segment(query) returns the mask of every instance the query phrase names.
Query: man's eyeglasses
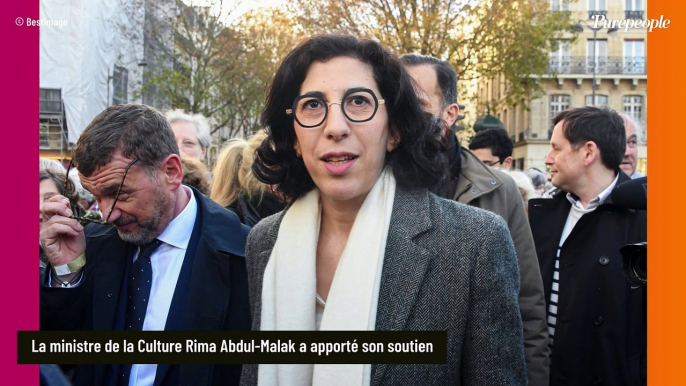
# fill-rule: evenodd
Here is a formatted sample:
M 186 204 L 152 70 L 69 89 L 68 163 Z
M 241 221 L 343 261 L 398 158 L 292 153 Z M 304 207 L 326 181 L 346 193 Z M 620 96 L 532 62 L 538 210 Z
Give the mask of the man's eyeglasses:
M 501 161 L 497 159 L 495 160 L 481 160 L 484 164 L 490 167 L 492 167 L 496 165 L 501 163 Z
M 305 128 L 313 128 L 319 126 L 326 120 L 330 106 L 336 104 L 340 106 L 345 117 L 350 121 L 356 123 L 366 122 L 372 119 L 377 111 L 379 105 L 385 103 L 385 99 L 378 99 L 372 90 L 365 88 L 359 87 L 348 90 L 344 95 L 342 100 L 338 102 L 327 102 L 324 98 L 322 93 L 316 92 L 305 94 L 297 97 L 294 101 L 291 109 L 286 109 L 286 114 L 291 115 L 297 122 L 301 126 Z
M 105 221 L 89 218 L 84 217 L 80 217 L 73 215 L 69 217 L 75 219 L 78 221 L 85 221 L 100 224 L 109 224 L 109 219 L 112 213 L 119 198 L 122 188 L 124 184 L 127 173 L 131 166 L 140 159 L 136 157 L 125 167 L 123 176 L 112 204 L 106 217 Z M 71 159 L 67 169 L 64 185 L 66 191 L 70 190 L 67 187 L 72 183 L 69 177 L 69 172 L 73 163 Z

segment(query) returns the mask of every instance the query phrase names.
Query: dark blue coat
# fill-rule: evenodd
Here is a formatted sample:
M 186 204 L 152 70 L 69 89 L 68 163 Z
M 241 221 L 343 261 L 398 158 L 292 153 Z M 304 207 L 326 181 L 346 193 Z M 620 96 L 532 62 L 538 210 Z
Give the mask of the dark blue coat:
M 198 206 L 200 232 L 188 285 L 188 298 L 183 315 L 175 316 L 184 322 L 179 329 L 196 331 L 231 330 L 249 330 L 251 326 L 245 258 L 245 242 L 249 228 L 241 224 L 235 214 L 225 209 L 197 191 L 193 189 Z M 121 240 L 113 226 L 87 226 L 86 237 L 86 253 L 87 261 L 83 282 L 77 287 L 71 289 L 51 288 L 42 284 L 40 294 L 40 312 L 41 330 L 115 330 L 120 294 L 127 262 L 136 250 L 136 246 Z M 230 385 L 239 383 L 241 365 L 183 365 L 177 366 L 159 365 L 155 385 Z M 75 368 L 74 385 L 102 385 L 114 382 L 106 365 L 80 365 Z M 175 317 L 170 309 L 168 320 Z

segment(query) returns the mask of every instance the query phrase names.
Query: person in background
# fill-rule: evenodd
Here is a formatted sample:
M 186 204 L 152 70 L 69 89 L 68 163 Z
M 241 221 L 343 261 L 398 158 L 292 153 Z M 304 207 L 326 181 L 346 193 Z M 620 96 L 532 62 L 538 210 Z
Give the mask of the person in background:
M 490 211 L 499 215 L 506 221 L 516 249 L 519 266 L 520 283 L 519 304 L 523 325 L 524 343 L 528 381 L 531 386 L 547 386 L 549 377 L 548 369 L 549 360 L 544 291 L 535 248 L 525 209 L 518 188 L 512 179 L 497 169 L 488 167 L 466 148 L 461 147 L 453 127 L 460 111 L 457 102 L 457 74 L 449 63 L 432 57 L 406 53 L 401 59 L 414 81 L 422 108 L 441 120 L 443 127 L 442 140 L 446 144 L 449 161 L 448 171 L 450 176 L 436 191 L 439 196 Z
M 65 174 L 49 170 L 40 170 L 40 177 L 41 205 L 54 196 L 59 195 L 66 197 L 69 201 L 75 216 L 80 218 L 79 222 L 84 226 L 92 222 L 88 220 L 100 220 L 101 216 L 99 212 L 86 210 L 81 204 L 80 196 L 76 184 L 71 178 L 67 179 Z
M 39 199 L 40 203 L 39 208 L 39 212 L 45 202 L 56 196 L 62 196 L 68 199 L 73 212 L 76 217 L 80 218 L 79 223 L 84 227 L 90 223 L 90 220 L 99 220 L 102 218 L 98 212 L 85 210 L 80 203 L 80 196 L 76 189 L 76 186 L 72 180 L 66 178 L 66 174 L 55 171 L 51 169 L 47 169 L 39 171 Z M 40 269 L 41 277 L 49 261 L 45 253 L 41 244 L 39 248 L 40 264 Z M 41 227 L 44 220 L 43 215 L 39 214 Z
M 52 170 L 59 173 L 65 174 L 66 170 L 62 164 L 58 161 L 53 159 L 41 158 L 39 160 L 39 170 L 45 170 L 47 169 Z
M 427 189 L 444 179 L 447 162 L 436 119 L 421 110 L 409 76 L 397 57 L 376 42 L 343 35 L 319 35 L 301 42 L 282 62 L 272 81 L 260 122 L 270 135 L 258 148 L 252 170 L 261 181 L 274 186 L 293 201 L 286 210 L 263 220 L 252 229 L 246 248 L 254 330 L 438 330 L 447 332 L 447 358 L 444 364 L 357 364 L 333 365 L 245 364 L 241 385 L 343 385 L 350 386 L 377 385 L 526 385 L 521 321 L 517 301 L 519 282 L 515 250 L 504 220 L 493 213 L 437 197 Z
M 205 195 L 209 195 L 210 191 L 209 172 L 206 165 L 201 161 L 182 152 L 180 155 L 183 171 L 183 175 L 182 184 L 193 187 Z
M 556 189 L 553 185 L 551 181 L 552 181 L 552 175 L 549 171 L 546 174 L 547 181 L 545 185 L 544 192 L 541 197 L 550 197 L 550 193 Z
M 623 119 L 615 112 L 605 108 L 588 106 L 563 111 L 555 116 L 550 150 L 545 160 L 551 171 L 553 184 L 558 189 L 548 198 L 530 200 L 529 216 L 545 285 L 551 354 L 550 385 L 620 385 L 637 386 L 646 384 L 647 342 L 646 293 L 640 289 L 633 289 L 623 274 L 621 249 L 624 245 L 647 241 L 647 211 L 619 207 L 612 202 L 611 193 L 614 187 L 631 179 L 619 168 L 625 153 L 626 141 Z
M 94 211 L 99 212 L 96 208 L 96 202 L 91 193 L 84 188 L 80 182 L 80 178 L 77 169 L 72 167 L 69 172 L 69 176 L 70 180 L 74 183 L 76 190 L 79 196 L 79 202 L 83 208 L 85 208 L 90 211 Z
M 262 219 L 283 210 L 286 206 L 286 202 L 271 192 L 271 188 L 257 179 L 251 170 L 254 160 L 255 151 L 267 136 L 267 132 L 260 130 L 247 140 L 235 138 L 228 141 L 220 153 L 213 172 L 215 178 L 212 185 L 211 198 L 216 202 L 237 214 L 242 223 L 252 227 Z
M 638 151 L 638 140 L 642 137 L 643 131 L 642 125 L 633 117 L 622 112 L 617 113 L 623 118 L 626 132 L 626 148 L 622 162 L 620 167 L 627 175 L 633 179 L 638 178 L 646 176 L 645 175 L 637 171 Z
M 212 182 L 210 198 L 222 206 L 227 208 L 237 200 L 240 195 L 241 187 L 239 180 L 239 174 L 241 167 L 244 151 L 247 147 L 247 141 L 240 138 L 233 138 L 226 141 L 219 154 L 212 173 L 214 177 Z
M 207 151 L 210 145 L 210 128 L 206 118 L 200 114 L 196 114 L 190 115 L 179 109 L 167 111 L 166 117 L 174 133 L 179 151 L 205 162 Z
M 500 169 L 509 170 L 511 169 L 513 159 L 512 154 L 514 145 L 506 130 L 499 128 L 480 130 L 471 140 L 469 144 L 469 150 L 486 165 Z
M 541 197 L 546 190 L 547 177 L 544 172 L 537 168 L 533 167 L 527 169 L 524 173 L 529 177 L 534 187 L 535 193 L 531 198 L 536 198 Z
M 511 177 L 515 182 L 518 188 L 522 198 L 524 205 L 525 210 L 528 211 L 528 203 L 531 198 L 536 198 L 536 192 L 532 183 L 531 179 L 523 172 L 519 170 L 513 169 L 509 170 L 503 169 L 503 171 Z

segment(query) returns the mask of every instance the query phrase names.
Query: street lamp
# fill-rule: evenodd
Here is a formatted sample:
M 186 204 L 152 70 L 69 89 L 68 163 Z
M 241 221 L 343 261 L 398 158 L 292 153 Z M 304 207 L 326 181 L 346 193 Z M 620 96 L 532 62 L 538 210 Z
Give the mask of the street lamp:
M 580 19 L 577 23 L 572 26 L 573 31 L 580 33 L 584 31 L 584 26 L 588 28 L 593 31 L 593 69 L 592 92 L 592 103 L 594 107 L 596 104 L 596 83 L 597 61 L 596 49 L 597 39 L 597 32 L 605 28 L 601 27 L 594 27 L 586 22 L 582 22 Z M 608 28 L 607 33 L 610 34 L 616 32 L 619 28 Z

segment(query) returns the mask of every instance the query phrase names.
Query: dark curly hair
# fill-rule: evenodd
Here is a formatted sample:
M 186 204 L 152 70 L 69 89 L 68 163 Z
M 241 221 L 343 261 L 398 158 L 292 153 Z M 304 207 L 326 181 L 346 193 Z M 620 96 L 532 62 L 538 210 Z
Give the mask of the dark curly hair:
M 381 96 L 385 101 L 391 135 L 400 139 L 400 144 L 386 156 L 386 165 L 391 167 L 398 185 L 406 189 L 435 187 L 443 181 L 447 172 L 447 162 L 440 136 L 441 130 L 439 121 L 421 110 L 411 79 L 397 57 L 375 41 L 346 35 L 333 34 L 315 36 L 302 42 L 286 56 L 277 71 L 269 89 L 265 107 L 261 115 L 261 124 L 270 134 L 256 151 L 256 157 L 252 169 L 257 178 L 266 183 L 278 185 L 278 190 L 284 195 L 294 200 L 311 190 L 315 185 L 301 158 L 297 157 L 294 148 L 296 138 L 293 118 L 285 113 L 299 94 L 300 88 L 312 63 L 318 61 L 324 62 L 333 58 L 343 56 L 355 58 L 370 66 Z
M 492 154 L 497 157 L 500 163 L 503 163 L 507 157 L 511 157 L 513 153 L 513 147 L 514 145 L 506 130 L 499 128 L 492 128 L 480 131 L 471 139 L 469 145 L 469 150 L 490 149 Z

